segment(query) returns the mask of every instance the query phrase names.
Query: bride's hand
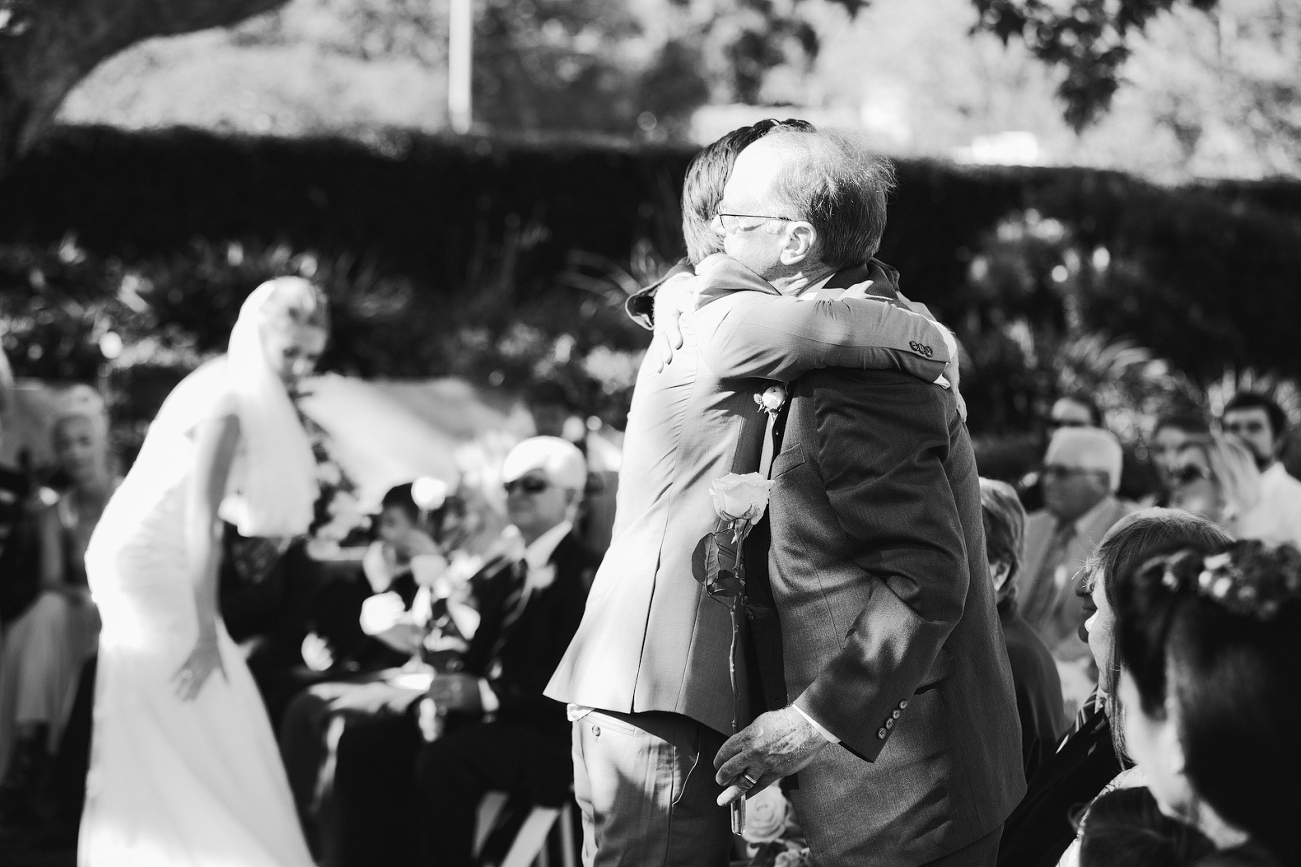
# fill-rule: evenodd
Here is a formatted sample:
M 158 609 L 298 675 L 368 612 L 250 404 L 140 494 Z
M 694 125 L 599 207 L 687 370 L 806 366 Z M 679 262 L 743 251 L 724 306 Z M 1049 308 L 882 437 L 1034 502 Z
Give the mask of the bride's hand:
M 178 697 L 185 701 L 193 700 L 197 696 L 207 679 L 217 670 L 225 678 L 225 674 L 216 637 L 201 636 L 194 649 L 173 677 L 172 681 Z

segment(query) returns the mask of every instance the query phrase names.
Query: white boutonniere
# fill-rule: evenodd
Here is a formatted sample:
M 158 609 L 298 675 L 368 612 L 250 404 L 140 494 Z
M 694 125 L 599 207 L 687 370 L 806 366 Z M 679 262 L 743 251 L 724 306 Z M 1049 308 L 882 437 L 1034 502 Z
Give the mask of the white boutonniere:
M 754 400 L 759 407 L 759 411 L 766 412 L 774 419 L 786 401 L 787 393 L 783 385 L 775 385 L 768 388 L 761 394 L 754 395 Z

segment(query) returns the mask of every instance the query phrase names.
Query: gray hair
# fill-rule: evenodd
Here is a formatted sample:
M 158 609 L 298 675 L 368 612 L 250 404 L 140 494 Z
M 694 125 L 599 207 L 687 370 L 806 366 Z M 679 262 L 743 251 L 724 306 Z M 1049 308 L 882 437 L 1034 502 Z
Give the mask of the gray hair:
M 783 149 L 787 155 L 783 170 L 776 183 L 776 204 L 813 225 L 819 236 L 812 255 L 824 266 L 840 268 L 865 262 L 877 252 L 886 224 L 886 197 L 895 185 L 894 169 L 889 160 L 870 151 L 855 139 L 842 133 L 827 130 L 807 131 L 775 129 L 760 142 Z

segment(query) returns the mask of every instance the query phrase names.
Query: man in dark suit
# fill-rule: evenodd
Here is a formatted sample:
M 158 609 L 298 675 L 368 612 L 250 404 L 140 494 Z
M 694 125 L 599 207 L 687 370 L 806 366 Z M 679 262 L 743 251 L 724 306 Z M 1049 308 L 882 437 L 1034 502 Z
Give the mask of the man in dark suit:
M 479 591 L 481 619 L 458 670 L 435 676 L 425 700 L 405 715 L 346 729 L 339 742 L 335 787 L 341 840 L 326 859 L 333 864 L 406 863 L 418 857 L 423 864 L 469 865 L 477 809 L 483 793 L 498 789 L 542 806 L 558 806 L 568 799 L 572 774 L 565 706 L 542 696 L 542 691 L 578 625 L 599 557 L 579 542 L 572 524 L 588 474 L 581 452 L 569 442 L 555 437 L 535 437 L 521 443 L 509 454 L 503 467 L 508 516 L 525 543 L 512 568 L 503 569 Z M 445 729 L 442 733 L 428 730 L 431 721 Z
M 777 706 L 726 742 L 715 761 L 725 802 L 799 772 L 791 798 L 819 865 L 993 865 L 1002 823 L 1024 791 L 1015 700 L 985 561 L 978 481 L 971 444 L 954 394 L 891 371 L 856 372 L 834 368 L 806 374 L 792 384 L 780 450 L 772 463 L 770 582 L 781 638 L 785 696 L 766 696 Z M 818 296 L 853 285 L 884 229 L 889 167 L 838 135 L 777 132 L 739 154 L 719 211 L 747 217 L 724 224 L 726 252 L 785 291 Z M 877 280 L 868 292 L 892 292 L 890 284 Z M 751 581 L 763 579 L 750 552 Z

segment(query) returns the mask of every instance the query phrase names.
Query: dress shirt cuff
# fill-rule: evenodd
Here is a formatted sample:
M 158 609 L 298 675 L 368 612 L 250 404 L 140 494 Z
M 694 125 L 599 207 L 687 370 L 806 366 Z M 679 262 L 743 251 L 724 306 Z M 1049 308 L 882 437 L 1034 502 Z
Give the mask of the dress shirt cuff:
M 807 720 L 817 733 L 830 743 L 834 744 L 838 744 L 842 741 L 818 722 L 809 714 L 797 705 L 792 704 L 791 707 Z
M 500 706 L 500 700 L 486 678 L 478 678 L 478 685 L 483 713 L 486 715 L 496 713 Z

